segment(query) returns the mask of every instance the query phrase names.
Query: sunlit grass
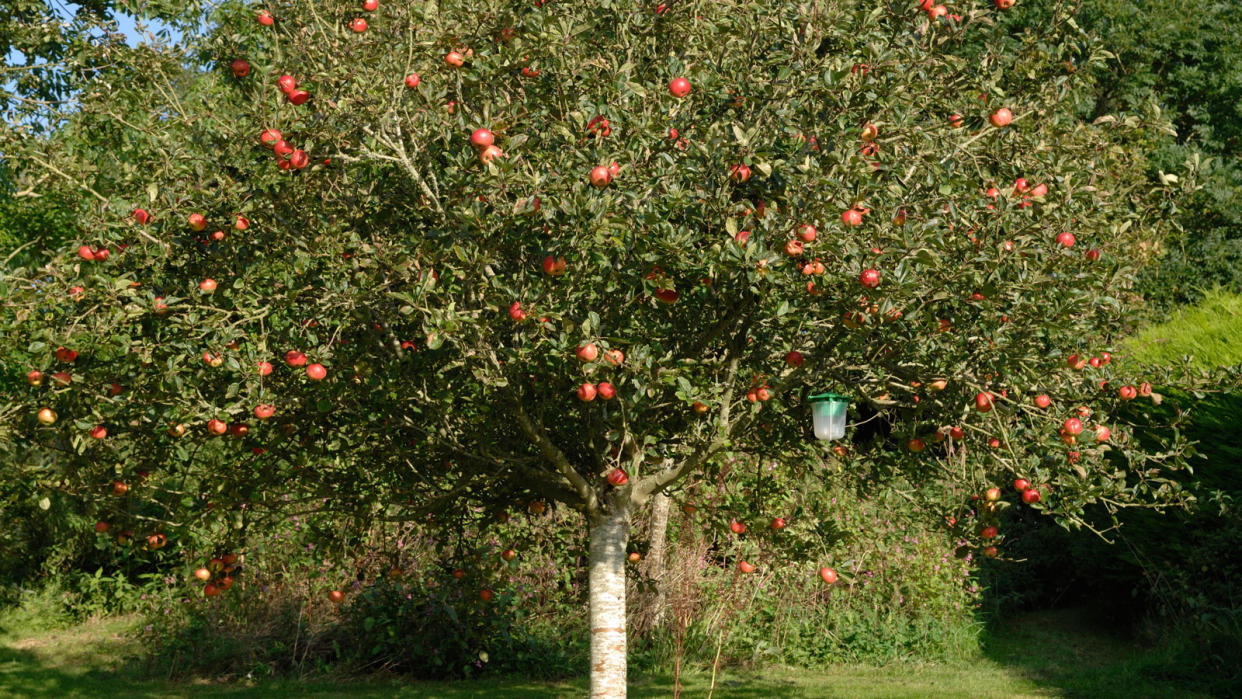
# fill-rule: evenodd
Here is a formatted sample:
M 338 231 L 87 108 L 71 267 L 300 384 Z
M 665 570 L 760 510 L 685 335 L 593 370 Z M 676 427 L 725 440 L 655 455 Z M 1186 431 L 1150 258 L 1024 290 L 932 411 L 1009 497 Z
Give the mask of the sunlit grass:
M 1132 360 L 1144 365 L 1164 365 L 1180 363 L 1183 356 L 1192 355 L 1195 364 L 1207 368 L 1242 364 L 1242 296 L 1218 290 L 1209 293 L 1199 304 L 1176 311 L 1162 322 L 1146 328 L 1133 338 L 1124 343 L 1125 353 Z

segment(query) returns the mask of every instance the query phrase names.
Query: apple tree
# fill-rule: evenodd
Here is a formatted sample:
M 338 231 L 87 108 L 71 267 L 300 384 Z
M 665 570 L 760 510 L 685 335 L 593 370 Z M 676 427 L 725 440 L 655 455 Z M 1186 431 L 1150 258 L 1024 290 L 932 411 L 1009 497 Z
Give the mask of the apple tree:
M 49 115 L 79 146 L 9 130 L 3 147 L 22 185 L 76 201 L 78 239 L 45 267 L 8 270 L 3 279 L 6 376 L 27 381 L 2 414 L 11 477 L 91 504 L 108 536 L 125 533 L 160 549 L 185 531 L 225 521 L 238 531 L 303 511 L 332 512 L 357 531 L 378 520 L 418 521 L 453 532 L 510 508 L 572 507 L 590 530 L 591 695 L 625 695 L 625 555 L 630 513 L 693 479 L 718 474 L 725 455 L 745 451 L 852 462 L 972 489 L 1023 479 L 1026 504 L 1070 522 L 1090 503 L 1163 506 L 1182 497 L 1165 472 L 1179 467 L 1184 447 L 1172 433 L 1140 450 L 1130 427 L 1111 418 L 1124 401 L 1149 399 L 1139 377 L 1125 376 L 1106 354 L 1133 301 L 1132 279 L 1165 234 L 1179 182 L 1148 180 L 1131 144 L 1163 126 L 1154 113 L 1079 119 L 1088 65 L 1107 55 L 1076 30 L 1068 6 L 1037 32 L 1009 33 L 1004 16 L 1022 5 L 826 2 L 429 2 L 276 0 L 261 4 L 225 2 L 180 46 L 139 47 L 96 69 L 72 112 Z M 827 444 L 812 437 L 808 395 L 830 390 L 848 397 L 865 422 L 853 440 Z M 995 506 L 969 535 L 993 554 Z

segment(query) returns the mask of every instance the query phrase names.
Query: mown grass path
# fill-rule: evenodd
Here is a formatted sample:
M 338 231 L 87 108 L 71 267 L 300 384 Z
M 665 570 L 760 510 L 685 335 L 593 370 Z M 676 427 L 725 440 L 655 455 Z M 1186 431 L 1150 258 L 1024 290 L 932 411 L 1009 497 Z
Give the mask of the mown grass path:
M 849 665 L 818 669 L 770 668 L 754 672 L 727 668 L 718 676 L 714 696 L 760 699 L 770 697 L 850 697 L 881 698 L 928 697 L 1206 697 L 1145 673 L 1147 650 L 1090 627 L 1075 612 L 1049 612 L 1030 615 L 1006 624 L 988 638 L 985 656 L 973 662 L 949 665 L 906 663 L 877 667 Z M 10 626 L 0 638 L 0 697 L 424 697 L 430 699 L 579 697 L 585 693 L 585 680 L 556 683 L 487 680 L 446 683 L 408 682 L 392 678 L 277 680 L 237 678 L 172 681 L 145 675 L 138 647 L 129 639 L 138 621 L 124 618 L 97 621 L 62 630 L 30 633 Z M 672 695 L 671 676 L 633 677 L 631 697 L 664 697 Z M 694 671 L 685 678 L 683 697 L 706 697 L 711 683 L 710 672 Z

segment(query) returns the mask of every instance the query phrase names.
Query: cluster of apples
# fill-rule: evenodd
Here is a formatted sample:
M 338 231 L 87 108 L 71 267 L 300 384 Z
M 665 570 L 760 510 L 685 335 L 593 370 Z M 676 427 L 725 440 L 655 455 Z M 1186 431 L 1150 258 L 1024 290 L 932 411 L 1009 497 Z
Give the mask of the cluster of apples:
M 835 584 L 839 578 L 838 574 L 833 568 L 824 566 L 818 569 L 818 574 L 823 581 L 830 585 Z M 769 522 L 769 528 L 773 533 L 778 533 L 784 530 L 788 524 L 785 518 L 777 516 Z M 732 519 L 729 523 L 729 529 L 734 534 L 740 536 L 748 530 L 745 523 L 737 519 Z M 737 570 L 743 574 L 750 574 L 756 571 L 756 566 L 743 559 L 738 561 Z M 687 515 L 691 515 L 698 510 L 694 505 L 687 503 L 682 508 Z
M 200 567 L 194 571 L 194 577 L 201 582 L 205 583 L 203 590 L 204 596 L 208 598 L 214 597 L 231 588 L 235 581 L 234 574 L 238 572 L 239 557 L 233 553 L 227 553 L 221 556 L 212 558 L 205 566 Z
M 620 367 L 624 362 L 624 353 L 618 349 L 607 349 L 601 353 L 599 347 L 593 343 L 587 342 L 575 348 L 575 357 L 584 365 L 594 365 L 598 359 L 602 358 L 603 362 L 613 367 Z M 577 397 L 584 402 L 594 401 L 597 397 L 608 402 L 616 397 L 616 389 L 610 382 L 605 381 L 597 383 L 582 382 L 577 389 Z

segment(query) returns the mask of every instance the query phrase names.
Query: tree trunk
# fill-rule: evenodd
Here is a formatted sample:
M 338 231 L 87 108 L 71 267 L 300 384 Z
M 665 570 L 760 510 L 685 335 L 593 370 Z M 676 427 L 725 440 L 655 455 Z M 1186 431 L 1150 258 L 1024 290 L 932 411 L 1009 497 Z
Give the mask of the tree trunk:
M 649 535 L 650 543 L 648 559 L 648 576 L 652 579 L 655 590 L 655 597 L 653 601 L 652 628 L 659 628 L 663 623 L 666 601 L 665 582 L 664 584 L 667 531 L 671 498 L 662 491 L 653 495 Z
M 610 505 L 609 511 L 592 514 L 589 536 L 589 571 L 591 662 L 590 696 L 596 698 L 623 699 L 627 692 L 627 631 L 625 566 L 628 531 L 628 503 L 617 497 Z

